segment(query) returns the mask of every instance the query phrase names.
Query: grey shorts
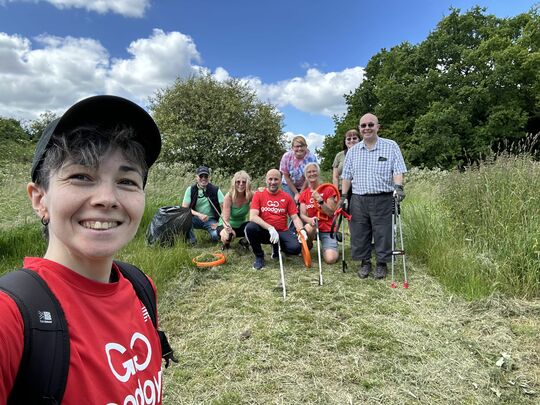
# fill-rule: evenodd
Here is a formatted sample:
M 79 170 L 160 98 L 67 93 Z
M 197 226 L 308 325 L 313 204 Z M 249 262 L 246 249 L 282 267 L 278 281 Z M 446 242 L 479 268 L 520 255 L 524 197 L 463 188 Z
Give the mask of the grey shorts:
M 323 251 L 328 250 L 333 250 L 337 251 L 338 249 L 337 239 L 333 238 L 330 237 L 330 233 L 328 232 L 320 232 L 319 235 L 321 242 L 321 244 Z

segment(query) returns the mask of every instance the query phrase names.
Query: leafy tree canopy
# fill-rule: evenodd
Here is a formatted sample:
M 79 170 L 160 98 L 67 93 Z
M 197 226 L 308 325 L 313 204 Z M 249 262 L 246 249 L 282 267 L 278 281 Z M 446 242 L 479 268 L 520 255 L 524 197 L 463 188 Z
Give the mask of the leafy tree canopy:
M 31 152 L 32 146 L 29 140 L 27 132 L 24 130 L 19 121 L 11 118 L 4 118 L 0 117 L 0 162 L 23 161 L 28 161 L 31 157 Z
M 206 165 L 212 168 L 220 168 L 227 174 L 243 169 L 253 176 L 258 176 L 266 172 L 269 168 L 277 166 L 285 149 L 285 140 L 282 133 L 282 116 L 273 105 L 259 101 L 253 91 L 235 78 L 221 83 L 209 75 L 182 80 L 178 78 L 173 86 L 157 92 L 152 99 L 150 108 L 163 136 L 162 161 L 171 162 L 183 161 L 195 165 Z
M 540 18 L 537 7 L 511 18 L 501 18 L 485 14 L 485 9 L 476 7 L 463 14 L 459 9 L 451 9 L 450 14 L 439 22 L 436 29 L 421 43 L 414 45 L 405 42 L 389 50 L 383 49 L 371 58 L 366 67 L 366 78 L 355 91 L 345 96 L 348 109 L 345 115 L 336 120 L 335 138 L 342 140 L 344 133 L 352 127 L 356 127 L 360 116 L 368 112 L 376 113 L 381 124 L 381 135 L 395 140 L 399 143 L 407 161 L 414 166 L 449 168 L 477 160 L 490 153 L 493 145 L 521 140 L 529 133 L 537 134 L 540 130 Z M 332 158 L 341 148 L 341 142 L 326 140 L 321 155 Z M 332 163 L 325 160 L 325 167 Z

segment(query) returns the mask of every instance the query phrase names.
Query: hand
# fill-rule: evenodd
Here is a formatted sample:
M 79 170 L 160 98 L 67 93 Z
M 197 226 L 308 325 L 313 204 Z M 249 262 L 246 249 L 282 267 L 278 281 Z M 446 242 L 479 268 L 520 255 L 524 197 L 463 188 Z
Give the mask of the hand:
M 268 229 L 270 236 L 270 243 L 273 244 L 278 243 L 279 241 L 279 234 L 273 226 L 270 226 Z
M 200 214 L 199 217 L 199 219 L 203 222 L 204 222 L 208 221 L 208 216 L 204 214 Z
M 397 184 L 395 185 L 394 186 L 394 191 L 393 195 L 395 199 L 396 198 L 398 202 L 400 202 L 404 200 L 406 195 L 405 194 L 403 185 Z
M 298 204 L 300 195 L 299 193 L 295 193 L 294 198 L 295 203 Z
M 310 224 L 311 226 L 315 226 L 316 220 L 317 222 L 317 217 L 313 217 L 309 220 L 311 220 Z
M 307 233 L 304 228 L 297 230 L 298 235 L 298 239 L 299 243 L 302 243 L 302 240 L 301 235 L 303 238 L 303 240 L 307 241 Z
M 346 197 L 346 195 L 342 195 L 338 203 L 338 208 L 342 208 L 343 210 L 347 210 L 348 205 L 348 201 Z

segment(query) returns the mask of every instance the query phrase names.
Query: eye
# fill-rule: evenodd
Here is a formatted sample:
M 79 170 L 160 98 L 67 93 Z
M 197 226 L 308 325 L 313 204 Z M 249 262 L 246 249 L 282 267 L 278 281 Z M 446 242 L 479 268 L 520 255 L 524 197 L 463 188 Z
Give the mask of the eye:
M 119 180 L 119 184 L 126 186 L 132 187 L 141 188 L 141 187 L 140 183 L 132 179 L 126 178 Z
M 73 173 L 75 174 L 71 174 L 68 178 L 69 180 L 83 182 L 87 181 L 91 181 L 91 179 L 89 175 L 85 173 Z

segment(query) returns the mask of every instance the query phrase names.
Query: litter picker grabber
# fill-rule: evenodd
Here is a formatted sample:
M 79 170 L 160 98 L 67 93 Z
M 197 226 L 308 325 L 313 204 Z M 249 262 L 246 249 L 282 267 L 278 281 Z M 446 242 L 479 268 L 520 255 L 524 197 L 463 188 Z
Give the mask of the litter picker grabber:
M 281 249 L 280 244 L 281 243 L 277 242 L 278 248 L 278 252 L 280 268 L 281 279 L 281 283 L 283 295 L 283 299 L 287 298 L 286 297 L 286 291 L 285 276 L 283 264 Z
M 335 237 L 339 242 L 338 233 L 337 231 L 339 228 L 340 223 L 342 227 L 341 244 L 342 242 L 342 271 L 345 273 L 348 266 L 345 260 L 345 226 L 344 228 L 345 223 L 342 217 L 344 217 L 349 221 L 351 220 L 352 216 L 345 211 L 341 206 L 335 211 L 334 215 L 334 219 L 332 223 L 330 236 L 333 238 Z
M 407 275 L 406 266 L 405 251 L 403 239 L 400 204 L 395 196 L 393 200 L 392 221 L 392 263 L 391 267 L 392 275 L 392 280 L 391 287 L 396 289 L 397 285 L 395 275 L 395 266 L 398 259 L 395 257 L 401 256 L 402 260 L 402 264 L 404 279 L 403 286 L 406 290 L 409 286 Z M 397 244 L 399 239 L 399 245 Z
M 203 191 L 203 195 L 207 198 L 207 200 L 218 215 L 221 219 L 223 223 L 226 227 L 231 228 L 230 225 L 223 217 L 211 200 L 206 194 L 206 191 Z M 229 235 L 226 243 L 223 245 L 222 250 L 226 250 L 229 249 L 231 240 L 232 240 L 233 234 L 234 233 L 229 233 Z
M 317 239 L 318 260 L 319 270 L 319 285 L 322 286 L 323 284 L 322 268 L 321 255 L 320 237 L 319 232 L 319 222 L 317 218 L 315 218 L 316 239 Z

